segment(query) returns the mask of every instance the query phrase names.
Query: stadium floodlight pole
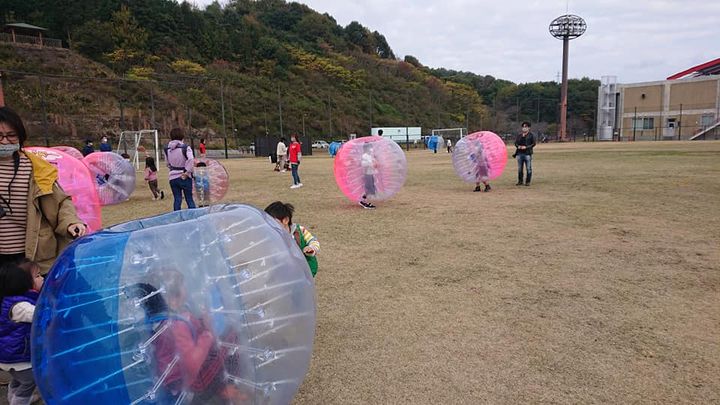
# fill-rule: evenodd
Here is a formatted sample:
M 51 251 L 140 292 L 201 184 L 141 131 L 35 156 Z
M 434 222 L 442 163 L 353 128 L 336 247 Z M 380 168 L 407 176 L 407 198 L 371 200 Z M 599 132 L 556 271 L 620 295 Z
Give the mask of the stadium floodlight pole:
M 585 33 L 587 26 L 585 20 L 576 15 L 566 14 L 555 19 L 550 23 L 549 30 L 552 36 L 563 41 L 563 62 L 561 96 L 560 125 L 558 131 L 559 141 L 565 141 L 567 134 L 567 103 L 568 81 L 569 40 L 579 37 Z

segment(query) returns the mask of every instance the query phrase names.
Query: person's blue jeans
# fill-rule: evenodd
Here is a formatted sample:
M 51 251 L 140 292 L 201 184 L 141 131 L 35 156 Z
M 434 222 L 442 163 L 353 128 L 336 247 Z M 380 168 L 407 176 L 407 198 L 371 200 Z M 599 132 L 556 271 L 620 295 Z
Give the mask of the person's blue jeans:
M 195 202 L 194 202 L 192 194 L 192 179 L 189 177 L 185 179 L 181 177 L 170 180 L 170 185 L 173 195 L 174 201 L 173 205 L 173 209 L 176 211 L 181 209 L 182 199 L 183 193 L 185 198 L 188 208 L 196 208 Z
M 299 163 L 300 162 L 296 163 L 291 163 L 291 169 L 293 181 L 293 184 L 296 185 L 301 183 L 300 178 L 298 173 Z
M 518 183 L 523 183 L 523 166 L 525 166 L 527 175 L 525 179 L 525 183 L 528 184 L 531 182 L 532 176 L 532 155 L 524 154 L 517 154 L 516 158 L 518 163 Z

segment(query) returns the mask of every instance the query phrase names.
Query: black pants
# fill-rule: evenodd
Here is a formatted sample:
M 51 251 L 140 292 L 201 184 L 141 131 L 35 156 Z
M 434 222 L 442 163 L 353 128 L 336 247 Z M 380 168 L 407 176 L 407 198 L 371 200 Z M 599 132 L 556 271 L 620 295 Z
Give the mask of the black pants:
M 23 259 L 26 255 L 23 253 L 18 253 L 16 254 L 0 254 L 0 267 L 1 267 L 7 264 L 11 264 L 19 262 L 19 260 Z

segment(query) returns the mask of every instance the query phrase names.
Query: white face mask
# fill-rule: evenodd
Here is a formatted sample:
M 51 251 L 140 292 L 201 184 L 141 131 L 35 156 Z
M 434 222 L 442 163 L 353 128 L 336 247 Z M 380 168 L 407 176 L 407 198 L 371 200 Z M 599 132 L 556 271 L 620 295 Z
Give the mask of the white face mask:
M 20 145 L 16 143 L 17 144 L 0 144 L 0 158 L 6 158 L 12 156 L 14 152 L 18 151 L 20 147 Z

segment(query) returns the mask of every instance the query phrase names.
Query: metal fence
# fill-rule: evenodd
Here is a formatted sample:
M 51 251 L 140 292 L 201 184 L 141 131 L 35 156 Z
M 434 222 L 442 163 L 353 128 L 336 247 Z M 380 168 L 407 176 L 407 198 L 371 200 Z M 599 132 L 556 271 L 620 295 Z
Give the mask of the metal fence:
M 720 139 L 720 105 L 709 103 L 684 103 L 665 106 L 661 105 L 637 107 L 629 111 L 625 109 L 624 113 L 618 114 L 618 122 L 613 130 L 613 140 L 620 141 L 643 141 L 650 140 L 654 141 L 669 140 L 701 140 Z
M 48 38 L 15 34 L 15 35 L 8 33 L 0 33 L 0 41 L 13 43 L 28 44 L 51 47 L 58 48 L 63 48 L 62 40 L 53 38 Z

